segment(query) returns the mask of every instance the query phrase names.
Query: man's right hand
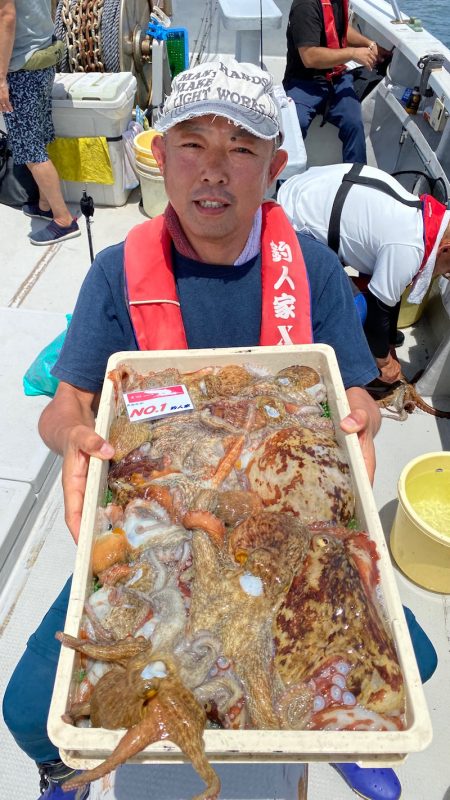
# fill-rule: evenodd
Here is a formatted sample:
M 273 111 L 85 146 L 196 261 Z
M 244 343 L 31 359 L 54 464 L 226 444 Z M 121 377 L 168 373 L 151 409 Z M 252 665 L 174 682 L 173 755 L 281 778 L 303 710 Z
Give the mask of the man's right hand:
M 65 507 L 65 520 L 76 543 L 78 539 L 90 456 L 106 460 L 113 456 L 114 448 L 94 431 L 95 412 L 98 407 L 99 393 L 81 389 L 61 380 L 54 397 L 42 412 L 39 422 L 39 431 L 43 440 L 50 449 L 63 456 L 62 477 Z
M 390 354 L 389 352 L 385 358 L 376 358 L 377 365 L 380 371 L 380 380 L 388 384 L 404 379 L 399 361 Z
M 77 425 L 70 432 L 63 455 L 62 480 L 65 509 L 65 520 L 75 542 L 78 542 L 86 485 L 89 462 L 90 456 L 105 460 L 109 460 L 114 454 L 114 448 L 90 427 L 83 425 Z
M 377 61 L 378 55 L 377 47 L 376 45 L 373 47 L 354 47 L 354 60 L 358 63 L 370 70 L 373 69 Z

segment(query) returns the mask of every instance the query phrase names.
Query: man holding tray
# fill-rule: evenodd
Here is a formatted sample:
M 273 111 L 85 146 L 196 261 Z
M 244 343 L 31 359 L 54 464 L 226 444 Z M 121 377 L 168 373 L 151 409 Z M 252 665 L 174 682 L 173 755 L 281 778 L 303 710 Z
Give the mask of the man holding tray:
M 74 539 L 78 539 L 89 458 L 111 459 L 114 448 L 94 432 L 95 415 L 109 355 L 115 351 L 272 345 L 323 342 L 335 348 L 351 411 L 340 424 L 345 433 L 357 432 L 369 476 L 373 480 L 375 465 L 374 437 L 380 425 L 379 409 L 363 387 L 379 374 L 365 339 L 349 283 L 336 255 L 310 237 L 295 234 L 279 206 L 263 204 L 263 197 L 286 163 L 279 111 L 269 74 L 251 64 L 239 64 L 231 59 L 224 62 L 208 62 L 178 75 L 156 125 L 162 136 L 153 139 L 153 151 L 165 180 L 169 204 L 164 215 L 134 228 L 125 241 L 98 254 L 82 286 L 63 350 L 53 373 L 61 380 L 57 392 L 40 419 L 40 433 L 49 447 L 63 456 L 63 484 L 67 524 Z M 65 769 L 45 730 L 59 648 L 53 633 L 63 628 L 69 589 L 67 585 L 31 641 L 9 684 L 4 701 L 4 716 L 20 747 L 36 761 L 49 785 L 43 797 L 58 799 L 59 776 Z M 367 797 L 398 798 L 399 784 L 391 770 L 359 770 L 359 776 L 369 776 Z M 37 697 L 40 705 L 34 719 L 19 714 L 23 704 L 35 709 Z

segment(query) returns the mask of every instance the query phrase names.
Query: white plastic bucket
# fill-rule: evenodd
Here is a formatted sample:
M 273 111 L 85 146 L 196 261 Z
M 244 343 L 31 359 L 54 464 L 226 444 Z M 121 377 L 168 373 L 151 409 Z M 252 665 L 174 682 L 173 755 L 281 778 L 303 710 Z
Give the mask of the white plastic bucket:
M 447 518 L 450 505 L 450 452 L 437 452 L 423 455 L 411 461 L 404 468 L 398 481 L 398 496 L 399 502 L 390 537 L 390 546 L 393 557 L 403 572 L 414 582 L 427 589 L 441 593 L 450 594 L 450 530 Z
M 136 170 L 140 181 L 143 209 L 147 216 L 154 217 L 163 213 L 168 201 L 165 189 L 163 176 L 161 175 L 158 167 L 152 167 L 144 165 L 140 162 L 136 162 Z

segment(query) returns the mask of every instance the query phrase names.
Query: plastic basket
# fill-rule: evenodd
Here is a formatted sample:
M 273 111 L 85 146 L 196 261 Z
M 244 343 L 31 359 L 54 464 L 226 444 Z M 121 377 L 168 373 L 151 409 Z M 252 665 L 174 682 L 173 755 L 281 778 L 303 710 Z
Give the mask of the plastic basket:
M 189 62 L 188 31 L 184 28 L 172 28 L 167 31 L 167 37 L 166 42 L 169 65 L 172 79 L 179 73 L 187 69 Z
M 402 762 L 408 753 L 423 750 L 431 741 L 431 726 L 419 674 L 395 580 L 392 566 L 356 434 L 346 436 L 337 426 L 336 438 L 348 457 L 355 493 L 357 518 L 376 543 L 380 558 L 378 562 L 385 610 L 390 623 L 405 682 L 406 706 L 406 729 L 399 731 L 266 730 L 206 730 L 204 736 L 207 755 L 214 761 L 240 762 L 271 761 L 356 761 L 379 766 Z M 277 371 L 297 362 L 318 369 L 325 383 L 332 418 L 338 420 L 348 413 L 348 403 L 334 352 L 328 345 L 302 345 L 296 346 L 150 352 L 121 352 L 109 357 L 107 373 L 125 363 L 142 372 L 173 367 L 188 372 L 214 365 L 251 363 Z M 75 651 L 62 647 L 60 656 L 48 725 L 50 738 L 59 748 L 65 763 L 78 768 L 87 768 L 113 752 L 124 731 L 73 727 L 62 718 L 67 709 L 75 659 Z M 66 623 L 66 632 L 77 637 L 86 596 L 92 580 L 91 553 L 96 513 L 105 491 L 108 463 L 91 458 L 75 569 Z M 183 756 L 175 745 L 165 740 L 153 744 L 135 756 L 132 761 L 162 763 L 183 761 Z M 107 437 L 115 412 L 113 382 L 105 380 L 95 428 L 102 437 Z

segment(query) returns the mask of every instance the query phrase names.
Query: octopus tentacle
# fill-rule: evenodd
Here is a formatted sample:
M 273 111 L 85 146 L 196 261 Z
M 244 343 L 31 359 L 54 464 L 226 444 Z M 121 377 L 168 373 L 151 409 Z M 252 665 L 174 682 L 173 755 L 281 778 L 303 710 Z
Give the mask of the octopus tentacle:
M 112 643 L 108 643 L 102 644 L 84 639 L 78 639 L 58 630 L 54 636 L 63 645 L 84 654 L 90 658 L 106 662 L 120 662 L 130 658 L 148 647 L 148 642 L 142 637 L 134 638 L 130 636 Z
M 213 707 L 220 723 L 226 728 L 237 728 L 244 729 L 248 723 L 243 686 L 234 673 L 228 670 L 224 674 L 210 678 L 194 689 L 194 695 L 201 705 Z
M 131 758 L 142 750 L 143 748 L 152 743 L 168 737 L 168 734 L 162 734 L 157 730 L 157 726 L 151 718 L 147 718 L 130 728 L 124 735 L 117 746 L 106 760 L 96 767 L 86 771 L 62 784 L 63 791 L 68 792 L 82 787 L 89 783 L 99 779 L 112 771 L 125 761 Z
M 174 653 L 178 661 L 180 677 L 185 686 L 191 689 L 198 687 L 203 683 L 216 660 L 220 652 L 221 645 L 220 640 L 208 631 L 198 631 L 194 638 L 189 641 L 185 640 L 174 649 Z

